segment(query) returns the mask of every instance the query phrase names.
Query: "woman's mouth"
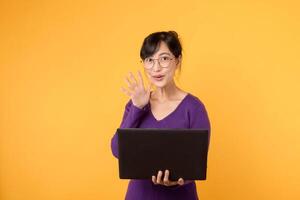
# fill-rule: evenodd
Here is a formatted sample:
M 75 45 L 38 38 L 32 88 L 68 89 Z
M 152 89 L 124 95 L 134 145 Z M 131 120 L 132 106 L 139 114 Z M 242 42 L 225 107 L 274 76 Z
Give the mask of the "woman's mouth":
M 153 76 L 154 80 L 159 81 L 163 80 L 164 76 L 165 75 L 156 75 L 158 76 Z

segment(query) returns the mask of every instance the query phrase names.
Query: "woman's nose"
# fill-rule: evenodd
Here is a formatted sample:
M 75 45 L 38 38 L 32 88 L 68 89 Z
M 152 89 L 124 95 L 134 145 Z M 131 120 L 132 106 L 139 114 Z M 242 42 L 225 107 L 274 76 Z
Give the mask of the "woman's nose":
M 152 70 L 155 71 L 159 71 L 163 68 L 160 66 L 160 64 L 158 60 L 156 60 L 153 65 L 153 66 Z

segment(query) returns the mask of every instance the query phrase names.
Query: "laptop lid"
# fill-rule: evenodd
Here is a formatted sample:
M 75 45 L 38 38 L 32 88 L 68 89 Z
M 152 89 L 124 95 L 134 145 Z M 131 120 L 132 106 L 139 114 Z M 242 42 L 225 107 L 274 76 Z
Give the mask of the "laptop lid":
M 164 129 L 150 128 L 118 128 L 117 131 L 118 136 L 119 158 L 119 177 L 122 179 L 151 179 L 152 175 L 156 176 L 159 170 L 165 171 L 167 168 L 170 172 L 169 179 L 174 181 L 182 178 L 185 180 L 206 180 L 208 145 L 208 130 L 200 129 L 176 129 L 168 128 Z

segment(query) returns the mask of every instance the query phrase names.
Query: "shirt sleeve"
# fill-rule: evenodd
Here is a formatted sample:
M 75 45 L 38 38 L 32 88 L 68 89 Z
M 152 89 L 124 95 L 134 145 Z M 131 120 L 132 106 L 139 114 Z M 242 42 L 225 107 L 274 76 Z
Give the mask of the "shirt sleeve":
M 197 100 L 197 101 L 193 103 L 193 109 L 192 107 L 189 111 L 189 125 L 190 129 L 198 129 L 196 128 L 203 129 L 207 129 L 208 131 L 208 147 L 209 147 L 211 131 L 211 127 L 210 122 L 207 111 L 203 103 L 198 99 Z
M 190 103 L 191 107 L 188 109 L 189 123 L 189 128 L 192 129 L 198 129 L 196 128 L 207 129 L 208 131 L 208 145 L 209 147 L 210 137 L 210 123 L 209 119 L 208 114 L 204 105 L 198 98 L 194 101 Z M 183 186 L 194 182 L 194 180 L 185 180 Z M 182 185 L 176 185 L 174 188 L 182 187 Z
M 142 117 L 149 109 L 149 103 L 145 106 L 142 108 L 140 108 L 136 106 L 133 104 L 131 98 L 126 105 L 121 124 L 120 123 L 120 128 L 137 128 Z M 118 137 L 117 132 L 115 132 L 111 140 L 111 150 L 113 155 L 114 155 L 117 159 L 119 155 L 118 150 Z

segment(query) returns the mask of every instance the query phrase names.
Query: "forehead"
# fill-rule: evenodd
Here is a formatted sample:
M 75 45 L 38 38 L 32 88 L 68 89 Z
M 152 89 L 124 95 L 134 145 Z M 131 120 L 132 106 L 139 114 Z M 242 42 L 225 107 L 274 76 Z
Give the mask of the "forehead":
M 159 47 L 157 51 L 157 53 L 156 51 L 153 55 L 153 57 L 163 55 L 172 55 L 172 54 L 165 42 L 161 42 Z

